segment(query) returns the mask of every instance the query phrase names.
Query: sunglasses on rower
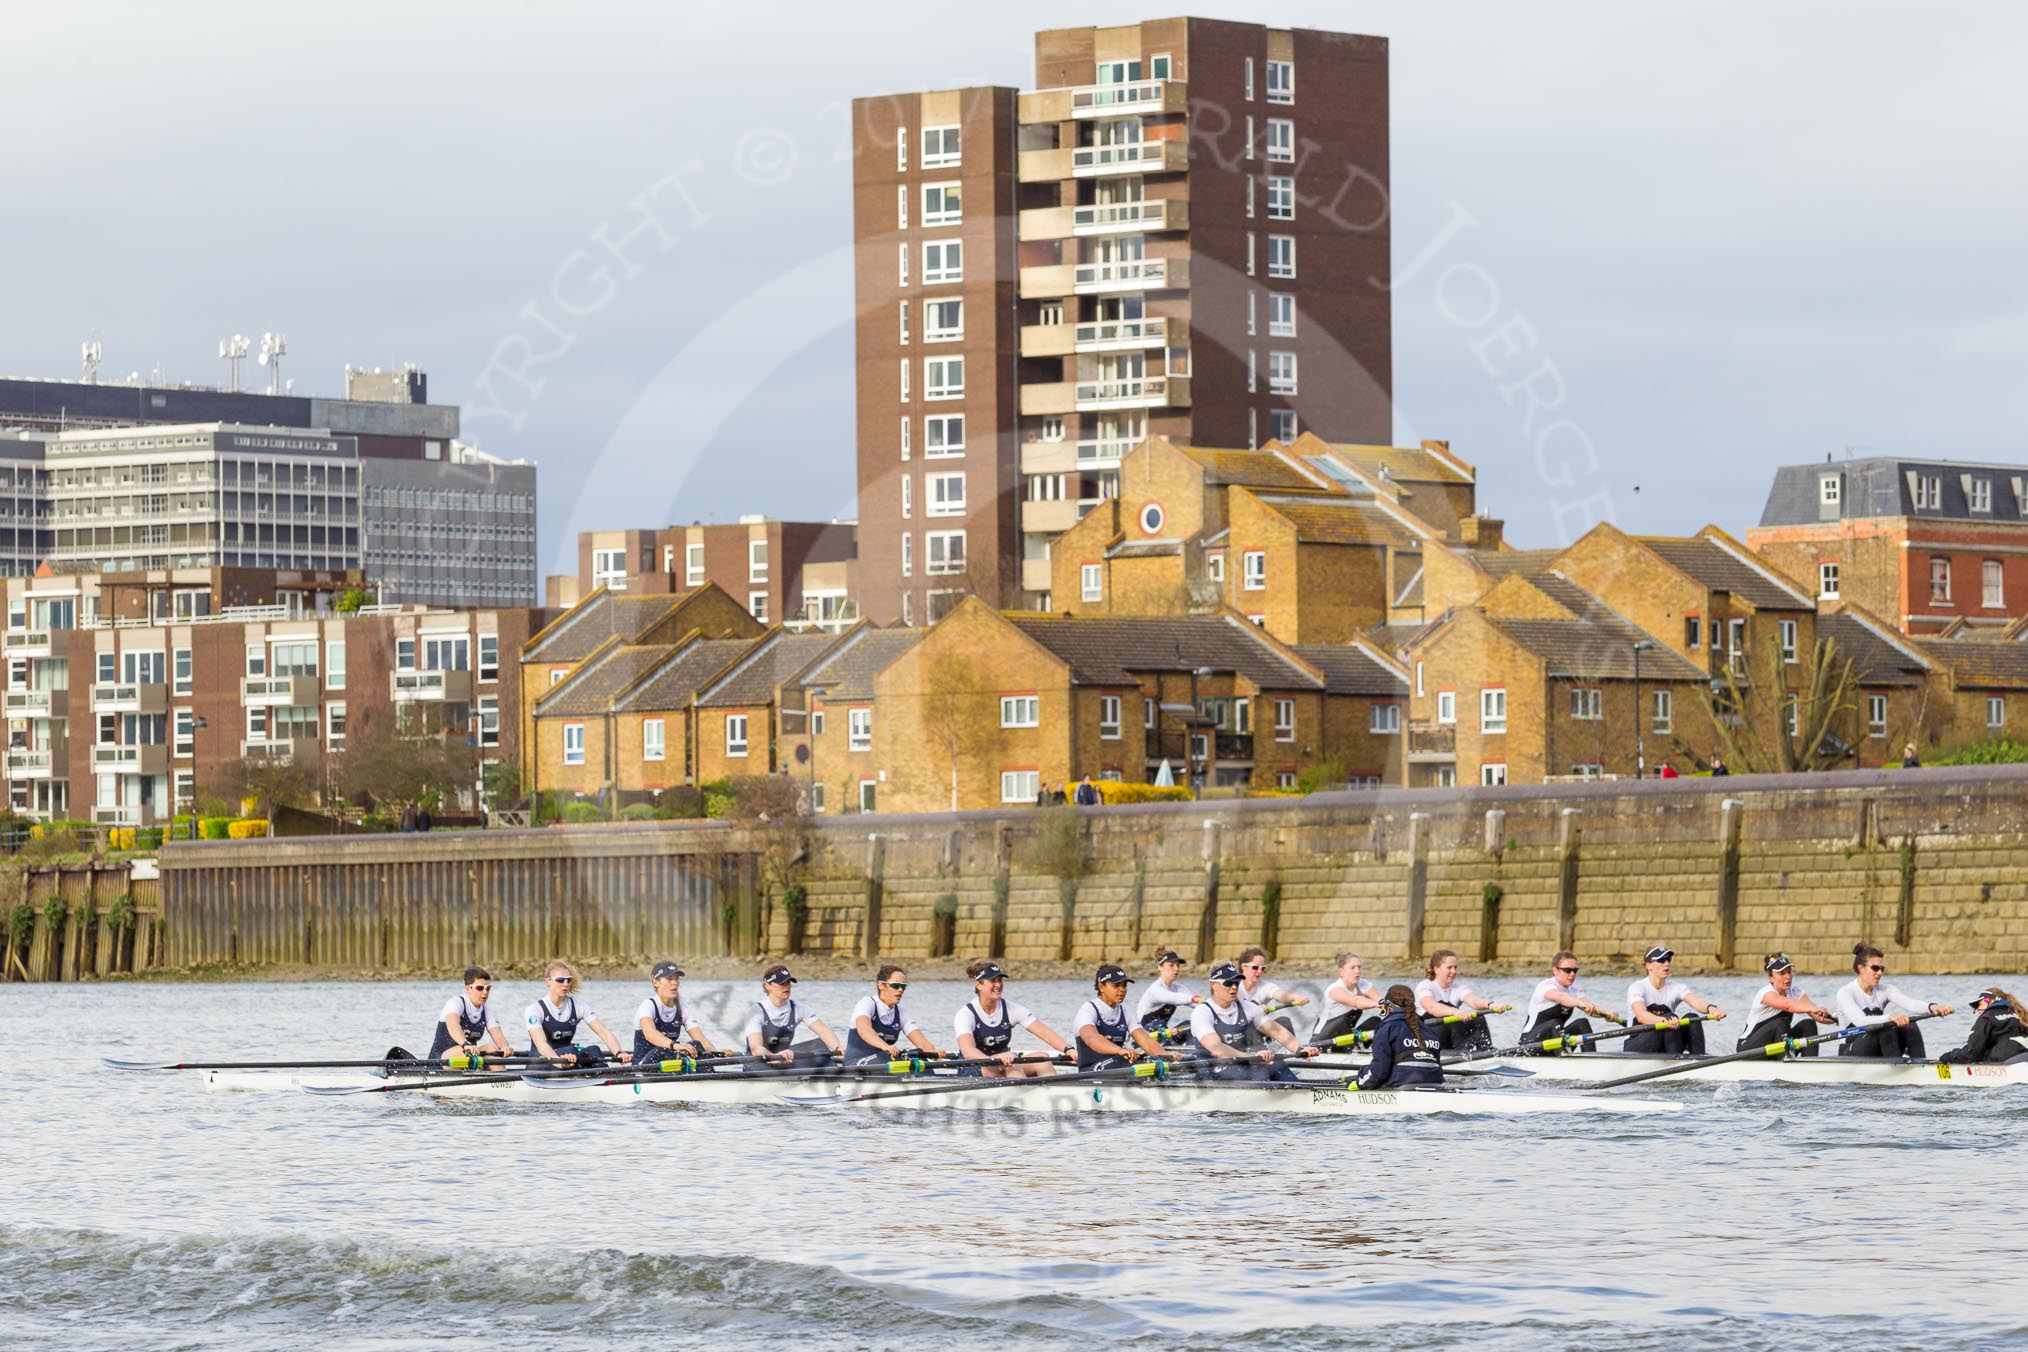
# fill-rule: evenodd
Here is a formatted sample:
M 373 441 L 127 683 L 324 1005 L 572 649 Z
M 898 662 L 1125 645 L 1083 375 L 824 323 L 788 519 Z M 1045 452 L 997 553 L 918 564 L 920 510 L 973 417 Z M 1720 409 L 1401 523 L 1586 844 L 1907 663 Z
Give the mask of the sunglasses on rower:
M 1563 974 L 1576 975 L 1580 970 L 1579 966 L 1574 965 L 1555 968 L 1556 971 Z
M 492 988 L 490 984 L 480 983 L 475 983 L 468 988 L 480 993 L 488 993 Z
M 904 992 L 907 988 L 909 983 L 901 982 L 889 982 L 885 984 L 888 989 L 898 992 Z
M 1876 973 L 1883 973 L 1885 970 L 1884 964 L 1873 963 L 1865 965 L 1865 970 Z

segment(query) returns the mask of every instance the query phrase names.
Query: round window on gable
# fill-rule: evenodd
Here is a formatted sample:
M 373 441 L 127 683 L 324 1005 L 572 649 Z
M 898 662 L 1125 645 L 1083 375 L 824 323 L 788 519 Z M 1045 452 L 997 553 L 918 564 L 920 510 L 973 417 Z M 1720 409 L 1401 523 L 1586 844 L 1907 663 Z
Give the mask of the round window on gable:
M 1159 534 L 1165 521 L 1165 515 L 1161 505 L 1151 502 L 1142 507 L 1139 517 L 1140 526 L 1144 533 L 1151 536 Z

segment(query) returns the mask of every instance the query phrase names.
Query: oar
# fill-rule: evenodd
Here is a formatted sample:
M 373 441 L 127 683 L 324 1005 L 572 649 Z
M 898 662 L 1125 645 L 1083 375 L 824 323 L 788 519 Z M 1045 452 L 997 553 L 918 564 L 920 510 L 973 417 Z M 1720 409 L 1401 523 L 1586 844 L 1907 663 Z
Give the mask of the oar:
M 357 1060 L 289 1061 L 194 1063 L 165 1063 L 130 1061 L 102 1057 L 105 1065 L 114 1069 L 132 1071 L 192 1070 L 272 1070 L 361 1068 L 372 1069 L 426 1067 L 456 1070 L 480 1069 L 486 1066 L 544 1063 L 544 1059 L 535 1057 L 481 1057 L 448 1056 L 440 1059 L 421 1058 Z
M 757 1070 L 742 1076 L 741 1080 L 829 1081 L 844 1080 L 869 1080 L 881 1075 L 908 1076 L 925 1074 L 949 1063 L 919 1058 L 860 1066 L 831 1065 Z M 630 1085 L 654 1082 L 669 1076 L 646 1069 L 638 1073 L 628 1073 L 623 1066 L 618 1073 L 604 1077 L 525 1074 L 520 1078 L 532 1087 L 561 1091 L 590 1086 Z
M 970 1080 L 957 1084 L 943 1084 L 824 1100 L 824 1105 L 861 1103 L 890 1099 L 957 1093 L 982 1092 L 1017 1084 L 1058 1086 L 1063 1084 L 1106 1080 L 1165 1079 L 1181 1070 L 1214 1064 L 1213 1059 L 1195 1059 L 1179 1062 L 1151 1059 L 1128 1067 L 1089 1071 L 1038 1079 L 1012 1079 Z
M 1675 1075 L 1702 1068 L 1758 1058 L 1772 1058 L 1786 1056 L 1808 1047 L 1843 1040 L 1869 1031 L 1868 1026 L 1856 1025 L 1833 1032 L 1801 1038 L 1790 1036 L 1769 1044 L 1715 1057 L 1689 1057 L 1682 1063 L 1584 1086 L 1592 1090 L 1607 1089 L 1652 1079 Z M 1933 1017 L 1933 1011 L 1909 1016 L 1910 1023 Z
M 1602 1033 L 1564 1034 L 1503 1049 L 1473 1052 L 1456 1059 L 1460 1063 L 1481 1060 L 1559 1051 L 1578 1051 L 1584 1046 L 1631 1036 L 1644 1030 L 1670 1030 L 1706 1020 L 1704 1014 L 1692 1014 L 1682 1017 L 1648 1025 L 1630 1025 Z

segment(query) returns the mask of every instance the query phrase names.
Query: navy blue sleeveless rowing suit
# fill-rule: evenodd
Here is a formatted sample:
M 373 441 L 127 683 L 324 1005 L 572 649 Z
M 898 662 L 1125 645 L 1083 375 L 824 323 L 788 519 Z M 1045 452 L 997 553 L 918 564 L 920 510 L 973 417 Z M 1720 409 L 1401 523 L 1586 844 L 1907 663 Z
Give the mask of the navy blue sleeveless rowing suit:
M 428 1057 L 432 1059 L 439 1058 L 454 1047 L 467 1044 L 478 1044 L 484 1038 L 487 1027 L 486 1010 L 482 1007 L 475 1016 L 469 1012 L 469 1002 L 460 1008 L 459 1020 L 464 1036 L 464 1044 L 453 1041 L 443 1018 L 438 1020 Z
M 876 999 L 872 1013 L 868 1017 L 877 1035 L 891 1046 L 901 1049 L 904 1021 L 900 1006 L 888 1006 Z M 889 1061 L 895 1054 L 877 1048 L 866 1042 L 859 1034 L 857 1016 L 846 1041 L 844 1062 L 850 1066 Z
M 566 996 L 561 1017 L 553 1015 L 547 1001 L 537 1001 L 543 1035 L 552 1050 L 560 1055 L 568 1051 L 574 1046 L 577 1027 L 581 1020 L 575 1005 L 574 996 Z
M 1123 1005 L 1111 1006 L 1093 996 L 1087 1002 L 1093 1010 L 1091 1026 L 1103 1037 L 1122 1047 L 1131 1047 L 1130 1019 Z M 1129 1064 L 1124 1058 L 1092 1050 L 1080 1036 L 1077 1041 L 1077 1070 L 1082 1071 L 1120 1067 Z
M 665 1020 L 659 999 L 651 998 L 648 1003 L 656 1032 L 672 1042 L 686 1041 L 685 1026 L 686 1022 L 679 997 L 674 1013 Z M 634 1061 L 657 1061 L 677 1054 L 666 1048 L 650 1043 L 637 1021 L 631 1053 Z

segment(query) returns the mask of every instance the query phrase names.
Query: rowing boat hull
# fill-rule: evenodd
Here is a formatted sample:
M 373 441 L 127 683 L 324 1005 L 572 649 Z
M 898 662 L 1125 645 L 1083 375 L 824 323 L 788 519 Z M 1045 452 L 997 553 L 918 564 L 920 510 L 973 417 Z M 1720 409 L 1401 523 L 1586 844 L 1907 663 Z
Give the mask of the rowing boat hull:
M 1682 1070 L 1667 1079 L 1700 1082 L 1772 1082 L 1800 1085 L 1860 1085 L 1937 1088 L 1976 1088 L 2028 1084 L 2028 1063 L 1992 1065 L 1958 1065 L 1927 1061 L 1832 1056 L 1785 1059 L 1757 1058 Z M 1513 1066 L 1533 1073 L 1534 1078 L 1551 1081 L 1596 1083 L 1638 1073 L 1684 1066 L 1684 1058 L 1598 1052 L 1573 1055 L 1507 1058 L 1475 1064 Z
M 1657 1100 L 1495 1089 L 1352 1092 L 1337 1082 L 1309 1082 L 1291 1085 L 1129 1081 L 1104 1083 L 1034 1079 L 954 1092 L 904 1094 L 890 1082 L 856 1086 L 726 1075 L 675 1077 L 631 1083 L 592 1083 L 552 1089 L 518 1085 L 552 1102 L 675 1103 L 766 1106 L 841 1107 L 899 1112 L 1018 1111 L 1050 1115 L 1091 1112 L 1273 1113 L 1330 1116 L 1472 1115 L 1503 1116 L 1563 1113 L 1655 1114 L 1679 1111 L 1679 1105 Z M 472 1086 L 443 1089 L 444 1096 L 479 1096 L 476 1091 L 507 1086 Z

